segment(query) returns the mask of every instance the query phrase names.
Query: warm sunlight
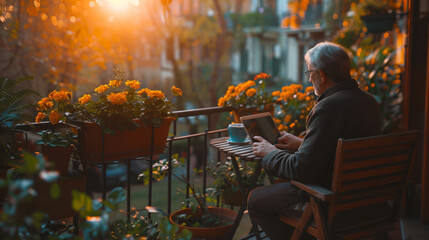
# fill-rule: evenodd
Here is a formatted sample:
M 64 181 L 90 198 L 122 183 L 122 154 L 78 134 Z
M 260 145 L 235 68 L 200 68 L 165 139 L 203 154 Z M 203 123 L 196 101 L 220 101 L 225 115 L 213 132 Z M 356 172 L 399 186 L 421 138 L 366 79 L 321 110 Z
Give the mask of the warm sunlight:
M 109 6 L 116 11 L 122 11 L 126 9 L 131 5 L 134 6 L 138 6 L 139 4 L 139 0 L 107 0 Z

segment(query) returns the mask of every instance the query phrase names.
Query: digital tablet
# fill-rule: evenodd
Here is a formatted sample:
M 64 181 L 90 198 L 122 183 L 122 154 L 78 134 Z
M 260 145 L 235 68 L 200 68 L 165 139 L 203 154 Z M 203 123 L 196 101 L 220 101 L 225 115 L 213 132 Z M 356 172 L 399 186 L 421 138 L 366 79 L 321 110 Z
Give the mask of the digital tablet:
M 277 140 L 281 135 L 274 121 L 274 120 L 269 112 L 262 113 L 246 116 L 241 117 L 240 119 L 244 126 L 248 134 L 250 139 L 254 142 L 256 141 L 252 138 L 255 136 L 260 136 L 262 137 L 272 144 L 277 143 Z

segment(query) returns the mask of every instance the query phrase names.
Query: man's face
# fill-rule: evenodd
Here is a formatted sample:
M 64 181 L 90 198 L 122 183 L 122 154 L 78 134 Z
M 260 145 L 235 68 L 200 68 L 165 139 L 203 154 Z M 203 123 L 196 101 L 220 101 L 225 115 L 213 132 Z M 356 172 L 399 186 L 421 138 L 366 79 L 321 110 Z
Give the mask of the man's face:
M 322 79 L 319 70 L 315 69 L 312 68 L 310 64 L 308 64 L 307 67 L 309 74 L 308 73 L 309 80 L 312 84 L 316 95 L 319 96 L 325 91 L 323 85 Z

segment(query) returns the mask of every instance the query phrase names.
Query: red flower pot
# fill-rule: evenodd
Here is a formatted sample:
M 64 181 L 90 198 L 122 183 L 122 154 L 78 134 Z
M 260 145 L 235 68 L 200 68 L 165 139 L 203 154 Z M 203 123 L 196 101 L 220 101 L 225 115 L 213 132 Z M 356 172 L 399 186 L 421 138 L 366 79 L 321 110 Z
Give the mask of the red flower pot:
M 114 135 L 103 133 L 102 129 L 98 124 L 91 122 L 74 122 L 81 127 L 78 138 L 79 143 L 78 152 L 83 161 L 90 162 L 101 162 L 104 155 L 104 161 L 109 161 L 123 159 L 128 159 L 137 157 L 150 155 L 151 151 L 151 146 L 152 134 L 154 139 L 153 146 L 153 154 L 159 154 L 163 152 L 165 148 L 171 122 L 175 119 L 172 118 L 163 119 L 163 124 L 152 132 L 152 126 L 145 125 L 140 121 L 140 127 L 134 130 L 118 131 L 114 133 Z M 103 145 L 103 134 L 104 136 L 104 148 Z
M 67 175 L 70 161 L 70 157 L 72 153 L 74 147 L 70 146 L 65 147 L 61 146 L 54 146 L 42 145 L 42 152 L 45 159 L 49 162 L 54 164 L 54 168 L 58 171 L 59 171 L 60 175 L 65 176 Z

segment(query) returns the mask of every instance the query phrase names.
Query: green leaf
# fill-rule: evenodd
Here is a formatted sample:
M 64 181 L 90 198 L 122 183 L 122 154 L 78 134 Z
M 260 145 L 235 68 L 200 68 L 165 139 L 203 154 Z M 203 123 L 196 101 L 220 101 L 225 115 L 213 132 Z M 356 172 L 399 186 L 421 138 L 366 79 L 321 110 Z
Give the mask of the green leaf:
M 92 201 L 90 197 L 86 194 L 75 190 L 72 190 L 72 206 L 74 210 L 80 212 L 81 216 L 84 217 L 88 216 L 87 214 L 91 212 L 93 209 L 92 205 Z
M 58 199 L 61 193 L 61 190 L 58 183 L 53 183 L 50 188 L 50 196 L 54 199 Z

